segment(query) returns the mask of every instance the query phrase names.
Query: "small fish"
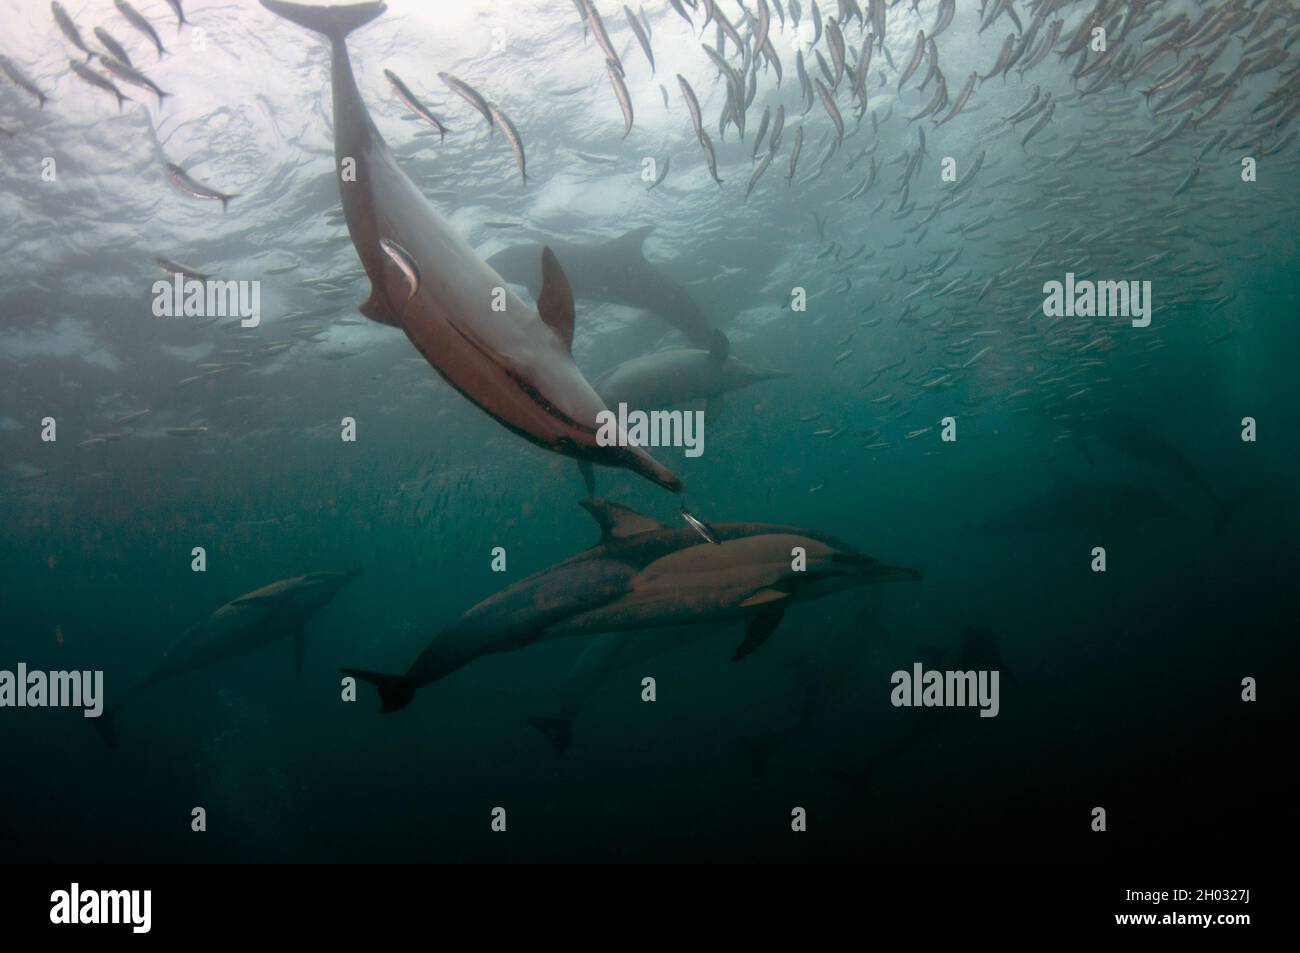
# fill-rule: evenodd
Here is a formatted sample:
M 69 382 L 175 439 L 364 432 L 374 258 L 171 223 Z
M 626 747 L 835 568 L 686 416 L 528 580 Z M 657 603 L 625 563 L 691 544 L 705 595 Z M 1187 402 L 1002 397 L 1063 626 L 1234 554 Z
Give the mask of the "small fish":
M 130 58 L 126 50 L 114 37 L 101 27 L 95 27 L 94 34 L 114 58 L 127 65 L 132 65 Z
M 0 55 L 0 69 L 17 85 L 38 99 L 39 107 L 43 108 L 48 97 L 37 88 L 8 57 Z
M 127 99 L 114 84 L 79 61 L 69 61 L 70 68 L 78 76 L 90 84 L 111 93 L 117 97 L 119 109 L 120 110 Z
M 624 69 L 613 45 L 610 40 L 599 13 L 595 8 L 593 0 L 580 0 L 585 9 L 585 15 L 590 28 L 607 59 L 617 71 L 620 76 L 624 75 Z
M 629 23 L 651 66 L 653 77 L 655 70 L 655 63 L 649 37 L 644 28 L 630 9 L 625 5 L 623 9 Z
M 229 201 L 238 196 L 237 194 L 226 194 L 215 190 L 193 179 L 184 169 L 173 163 L 167 163 L 166 167 L 171 183 L 181 191 L 195 198 L 207 200 L 219 200 L 225 212 Z
M 703 131 L 701 111 L 698 100 L 691 86 L 685 78 L 678 74 L 679 85 L 688 107 L 696 137 L 700 137 Z
M 112 75 L 125 82 L 153 91 L 158 97 L 159 106 L 161 107 L 163 98 L 170 95 L 162 90 L 142 73 L 131 66 L 119 61 L 112 57 L 101 56 L 101 63 Z
M 208 432 L 207 426 L 187 426 L 185 427 L 177 427 L 167 428 L 165 432 L 170 436 L 193 436 Z
M 705 155 L 710 174 L 716 183 L 721 187 L 724 181 L 718 177 L 716 161 L 716 156 L 712 142 L 706 131 L 701 131 L 699 138 L 700 143 Z
M 403 307 L 415 296 L 420 286 L 420 273 L 413 259 L 407 251 L 395 242 L 383 237 L 380 241 L 381 248 L 388 258 L 392 261 L 407 280 L 409 288 L 406 299 L 402 303 Z
M 445 141 L 445 135 L 451 131 L 443 122 L 424 106 L 414 94 L 396 74 L 386 68 L 383 73 L 405 104 L 418 116 L 435 127 L 439 131 L 440 141 Z
M 494 120 L 489 105 L 482 95 L 458 78 L 446 72 L 441 72 L 437 75 L 450 89 L 458 94 L 474 107 L 487 121 L 490 126 L 494 126 Z
M 513 151 L 524 183 L 527 184 L 526 161 L 523 143 L 517 129 L 507 115 L 493 102 L 489 102 L 488 106 L 496 125 L 501 128 Z
M 129 22 L 153 42 L 157 49 L 159 60 L 167 52 L 157 34 L 147 19 L 142 15 L 126 0 L 114 0 L 116 7 Z
M 753 190 L 758 181 L 770 165 L 774 155 L 770 150 L 755 171 L 752 176 L 746 191 L 744 200 L 746 201 Z
M 87 61 L 91 60 L 94 54 L 84 43 L 76 26 L 62 4 L 55 0 L 51 4 L 52 13 L 60 29 L 71 43 L 86 54 Z
M 113 421 L 113 426 L 122 426 L 139 419 L 147 415 L 151 412 L 148 408 L 127 414 L 120 417 Z
M 178 21 L 177 32 L 179 32 L 182 26 L 188 23 L 185 17 L 182 5 L 181 0 L 165 0 L 178 17 Z
M 845 351 L 836 357 L 833 362 L 833 367 L 844 361 L 854 353 L 852 349 Z
M 199 272 L 190 267 L 161 256 L 154 259 L 165 274 L 174 275 L 179 274 L 183 280 L 190 280 L 207 281 L 210 276 Z
M 653 183 L 649 187 L 647 191 L 652 190 L 665 180 L 670 168 L 671 155 L 665 157 L 659 174 Z
M 620 69 L 615 60 L 607 60 L 607 70 L 609 77 L 623 114 L 625 122 L 625 128 L 624 139 L 629 135 L 633 127 L 634 116 L 632 102 Z
M 720 545 L 715 533 L 711 526 L 689 513 L 682 504 L 680 512 L 686 522 L 702 536 L 705 540 L 715 545 Z
M 794 145 L 792 150 L 789 169 L 789 174 L 787 178 L 787 185 L 791 183 L 796 173 L 797 164 L 800 156 L 803 140 L 803 128 L 801 124 L 796 130 Z

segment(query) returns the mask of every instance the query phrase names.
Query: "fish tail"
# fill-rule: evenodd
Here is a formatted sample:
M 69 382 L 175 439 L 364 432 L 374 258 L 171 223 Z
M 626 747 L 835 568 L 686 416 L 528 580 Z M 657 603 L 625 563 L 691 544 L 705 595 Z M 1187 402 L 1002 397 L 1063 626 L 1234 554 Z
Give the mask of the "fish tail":
M 403 709 L 412 701 L 417 687 L 413 680 L 405 676 L 397 676 L 363 670 L 349 669 L 340 669 L 343 674 L 360 679 L 375 686 L 379 693 L 381 702 L 381 712 L 389 712 Z
M 223 212 L 227 211 L 229 201 L 240 196 L 237 194 L 228 194 L 219 196 L 223 208 Z
M 333 41 L 342 41 L 349 33 L 385 13 L 386 5 L 382 1 L 330 7 L 326 7 L 288 2 L 284 0 L 261 0 L 263 6 L 272 12 L 299 25 L 323 34 Z
M 565 754 L 570 747 L 573 739 L 572 726 L 572 720 L 567 717 L 547 717 L 533 716 L 526 719 L 528 725 L 539 731 L 555 750 L 558 756 Z

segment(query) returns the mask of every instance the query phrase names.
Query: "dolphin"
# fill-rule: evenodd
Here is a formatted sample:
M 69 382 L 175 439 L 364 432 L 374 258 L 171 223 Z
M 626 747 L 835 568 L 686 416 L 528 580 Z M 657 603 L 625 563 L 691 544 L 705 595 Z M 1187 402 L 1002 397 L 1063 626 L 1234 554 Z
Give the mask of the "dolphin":
M 1028 499 L 979 523 L 974 529 L 985 535 L 1001 535 L 1097 527 L 1112 528 L 1135 526 L 1149 521 L 1164 519 L 1188 522 L 1187 514 L 1161 496 L 1140 485 L 1124 482 L 1081 481 L 1058 476 L 1055 491 Z
M 505 280 L 476 254 L 406 175 L 371 120 L 354 78 L 346 46 L 346 35 L 384 13 L 384 2 L 328 7 L 262 0 L 263 6 L 282 17 L 325 35 L 331 44 L 335 153 L 343 212 L 354 246 L 371 283 L 371 293 L 359 310 L 366 318 L 401 328 L 430 365 L 459 392 L 509 430 L 544 448 L 582 460 L 630 469 L 674 493 L 682 490 L 682 482 L 641 448 L 621 439 L 606 447 L 598 442 L 598 414 L 607 409 L 574 363 L 571 351 L 574 319 L 573 294 L 568 280 L 551 250 L 538 247 L 539 292 L 536 311 L 507 289 Z
M 614 674 L 696 642 L 712 633 L 718 632 L 718 628 L 710 624 L 700 624 L 604 633 L 594 638 L 579 654 L 559 687 L 557 704 L 551 715 L 527 717 L 527 723 L 541 733 L 560 756 L 571 747 L 573 739 L 573 723 L 589 698 Z
M 594 386 L 607 406 L 615 408 L 622 402 L 632 410 L 650 411 L 699 399 L 707 400 L 706 415 L 712 416 L 720 409 L 722 395 L 764 380 L 790 376 L 788 372 L 750 366 L 727 354 L 722 343 L 715 340 L 713 349 L 670 348 L 624 362 L 597 379 Z M 594 470 L 588 461 L 579 461 L 579 470 L 585 482 L 589 496 L 595 496 Z
M 910 712 L 907 727 L 893 742 L 855 772 L 836 769 L 828 770 L 832 776 L 850 785 L 860 788 L 868 787 L 882 771 L 897 761 L 907 752 L 932 735 L 936 729 L 948 723 L 959 709 L 952 706 L 918 708 Z M 955 669 L 962 671 L 998 671 L 1002 682 L 1015 690 L 1019 683 L 1003 661 L 996 639 L 990 629 L 966 624 L 963 628 Z M 923 663 L 928 670 L 941 668 L 940 660 L 934 650 L 923 650 Z
M 304 626 L 348 583 L 361 574 L 360 568 L 342 573 L 316 572 L 275 582 L 234 599 L 188 630 L 164 654 L 152 671 L 132 687 L 112 708 L 93 721 L 106 743 L 115 747 L 115 715 L 139 694 L 181 675 L 248 654 L 272 642 L 288 639 L 292 642 L 295 674 L 301 670 L 304 651 Z
M 1097 418 L 1094 422 L 1094 435 L 1120 453 L 1185 481 L 1205 495 L 1213 509 L 1215 535 L 1222 535 L 1229 521 L 1248 503 L 1256 498 L 1256 494 L 1244 494 L 1231 499 L 1224 499 L 1184 454 L 1151 426 L 1124 412 L 1112 411 Z
M 710 400 L 710 410 L 723 394 L 744 388 L 761 381 L 791 376 L 789 372 L 751 366 L 732 356 L 725 356 L 721 360 L 711 351 L 692 348 L 671 348 L 635 358 L 618 365 L 596 380 L 595 388 L 610 408 L 625 402 L 629 408 L 649 411 L 700 399 Z
M 603 531 L 599 544 L 518 582 L 474 606 L 434 637 L 402 676 L 345 668 L 346 674 L 376 685 L 384 712 L 406 708 L 418 690 L 487 655 L 521 649 L 544 639 L 736 619 L 746 620 L 746 635 L 732 659 L 736 662 L 761 646 L 776 630 L 789 604 L 876 582 L 922 578 L 917 570 L 882 563 L 824 535 L 793 527 L 758 523 L 717 523 L 710 528 L 717 544 L 706 541 L 690 526 L 670 528 L 631 509 L 602 499 L 581 500 Z M 801 547 L 807 562 L 799 572 L 792 568 L 794 548 Z
M 575 297 L 648 310 L 682 331 L 693 345 L 727 354 L 727 340 L 722 331 L 710 328 L 707 317 L 685 289 L 647 261 L 643 253 L 643 242 L 654 226 L 645 226 L 633 230 L 616 239 L 588 244 L 554 242 L 550 245 L 569 276 Z M 486 261 L 507 280 L 527 287 L 535 294 L 541 286 L 543 275 L 538 266 L 542 245 L 526 244 L 504 249 L 489 257 Z

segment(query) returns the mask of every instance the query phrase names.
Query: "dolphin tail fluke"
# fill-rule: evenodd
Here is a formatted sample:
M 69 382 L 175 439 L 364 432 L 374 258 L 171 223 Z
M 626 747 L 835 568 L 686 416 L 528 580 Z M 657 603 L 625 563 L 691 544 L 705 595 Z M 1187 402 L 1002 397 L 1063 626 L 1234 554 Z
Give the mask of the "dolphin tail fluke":
M 397 711 L 406 707 L 413 699 L 417 686 L 413 680 L 404 676 L 397 676 L 363 670 L 349 669 L 340 669 L 342 673 L 359 679 L 375 686 L 379 693 L 381 704 L 381 712 Z
M 333 41 L 341 41 L 347 34 L 371 21 L 383 13 L 387 6 L 382 2 L 371 2 L 340 6 L 328 7 L 286 2 L 282 0 L 261 0 L 263 6 L 272 12 L 299 25 L 323 34 Z
M 102 711 L 98 718 L 91 719 L 94 727 L 105 744 L 112 749 L 116 749 L 116 736 L 114 712 L 110 710 Z
M 539 731 L 552 746 L 558 755 L 564 755 L 570 747 L 573 739 L 572 728 L 572 719 L 565 717 L 546 717 L 534 716 L 526 719 L 529 725 Z

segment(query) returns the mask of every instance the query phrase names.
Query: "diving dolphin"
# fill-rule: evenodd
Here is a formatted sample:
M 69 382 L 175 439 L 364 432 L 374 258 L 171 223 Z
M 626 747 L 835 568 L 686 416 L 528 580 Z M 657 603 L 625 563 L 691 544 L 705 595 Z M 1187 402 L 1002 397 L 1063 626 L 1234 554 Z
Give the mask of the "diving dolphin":
M 710 351 L 692 348 L 672 348 L 635 358 L 618 365 L 596 380 L 595 389 L 609 407 L 616 407 L 620 402 L 632 409 L 647 411 L 704 399 L 715 402 L 724 394 L 766 380 L 791 376 L 789 372 L 750 366 L 732 356 L 718 357 Z
M 1213 508 L 1215 535 L 1222 535 L 1230 519 L 1255 498 L 1255 494 L 1245 494 L 1226 501 L 1182 452 L 1151 426 L 1124 412 L 1112 411 L 1097 418 L 1094 422 L 1094 435 L 1119 452 L 1187 482 L 1205 495 Z
M 550 245 L 569 277 L 575 297 L 645 309 L 681 330 L 695 346 L 727 353 L 727 338 L 721 331 L 710 327 L 707 317 L 683 287 L 674 282 L 645 259 L 642 245 L 653 226 L 643 226 L 613 240 L 584 244 L 554 242 Z M 542 286 L 543 274 L 538 266 L 542 245 L 527 244 L 504 249 L 488 258 L 487 263 L 508 281 L 525 286 L 535 293 Z
M 604 500 L 586 499 L 580 503 L 599 523 L 603 535 L 598 545 L 518 582 L 474 606 L 451 625 L 437 634 L 402 676 L 352 669 L 341 671 L 376 685 L 384 712 L 406 708 L 417 690 L 486 655 L 520 649 L 544 639 L 733 619 L 747 620 L 746 634 L 732 661 L 739 660 L 761 646 L 778 626 L 789 604 L 875 582 L 921 578 L 917 570 L 884 564 L 823 535 L 794 527 L 755 523 L 719 523 L 710 528 L 716 543 L 706 541 L 692 526 L 670 528 L 631 509 Z M 793 569 L 795 547 L 802 547 L 806 562 L 802 570 Z
M 1187 514 L 1159 494 L 1151 492 L 1141 485 L 1125 482 L 1084 481 L 1058 476 L 1055 491 L 1022 500 L 1013 506 L 984 520 L 975 527 L 977 532 L 988 535 L 1002 535 L 1032 532 L 1093 528 L 1114 528 L 1134 526 L 1150 521 L 1164 519 L 1188 522 Z
M 343 573 L 317 572 L 278 581 L 234 599 L 191 628 L 167 650 L 150 674 L 131 688 L 113 707 L 95 720 L 95 725 L 109 746 L 115 746 L 114 715 L 138 695 L 177 676 L 248 654 L 272 642 L 288 639 L 292 642 L 295 674 L 300 671 L 304 653 L 304 625 L 331 601 L 341 588 L 361 574 L 360 568 Z
M 642 449 L 622 439 L 607 446 L 598 443 L 598 415 L 607 409 L 574 363 L 571 351 L 574 317 L 573 296 L 566 276 L 550 249 L 538 248 L 536 263 L 540 277 L 536 311 L 505 287 L 506 281 L 474 252 L 405 174 L 371 120 L 355 82 L 346 47 L 346 35 L 384 13 L 384 2 L 326 7 L 262 0 L 263 6 L 290 21 L 324 34 L 331 42 L 335 151 L 343 213 L 354 245 L 371 283 L 371 293 L 359 311 L 369 319 L 401 328 L 419 352 L 457 390 L 508 429 L 539 446 L 582 460 L 629 469 L 674 492 L 682 490 L 681 480 Z

